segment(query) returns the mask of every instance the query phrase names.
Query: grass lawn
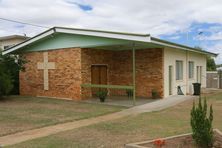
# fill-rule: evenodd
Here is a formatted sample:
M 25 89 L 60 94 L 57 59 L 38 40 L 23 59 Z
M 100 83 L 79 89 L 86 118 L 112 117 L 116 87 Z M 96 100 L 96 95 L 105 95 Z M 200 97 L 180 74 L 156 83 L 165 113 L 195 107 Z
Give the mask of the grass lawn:
M 174 107 L 164 110 L 156 112 L 149 113 L 145 113 L 138 115 L 134 116 L 130 116 L 120 119 L 113 121 L 101 123 L 82 128 L 64 132 L 58 134 L 29 141 L 25 142 L 12 146 L 17 148 L 24 147 L 28 147 L 39 148 L 37 147 L 46 148 L 51 147 L 55 148 L 66 147 L 71 147 L 86 148 L 84 147 L 100 148 L 104 147 L 108 148 L 119 147 L 123 147 L 125 143 L 130 143 L 156 138 L 163 137 L 191 132 L 190 123 L 190 111 L 192 107 L 192 101 L 188 101 Z M 213 103 L 214 115 L 214 128 L 222 129 L 222 93 L 215 94 L 207 97 L 208 103 Z
M 97 116 L 118 111 L 124 108 L 122 107 L 110 106 L 106 105 L 92 104 L 85 103 L 72 101 L 46 98 L 26 97 L 10 97 L 0 101 L 0 136 L 11 134 L 17 132 L 46 126 L 65 122 L 83 119 Z

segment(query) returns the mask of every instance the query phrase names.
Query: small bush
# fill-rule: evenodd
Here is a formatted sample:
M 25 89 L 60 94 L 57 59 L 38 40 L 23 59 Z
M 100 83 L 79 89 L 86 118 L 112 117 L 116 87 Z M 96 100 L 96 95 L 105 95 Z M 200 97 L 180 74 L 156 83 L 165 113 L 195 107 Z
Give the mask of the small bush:
M 11 78 L 10 74 L 6 74 L 0 70 L 0 98 L 4 95 L 8 95 L 13 88 L 13 82 Z
M 15 94 L 19 94 L 19 73 L 22 69 L 23 72 L 25 69 L 23 65 L 27 62 L 26 61 L 24 57 L 20 55 L 21 56 L 15 55 L 6 54 L 8 55 L 2 55 L 1 51 L 3 51 L 0 48 L 0 95 Z
M 157 90 L 153 89 L 151 92 L 152 94 L 152 98 L 155 99 L 159 97 Z
M 201 98 L 200 96 L 199 101 L 199 102 L 197 106 L 196 106 L 194 101 L 193 106 L 193 107 L 191 111 L 191 125 L 193 133 L 193 135 L 192 136 L 195 141 L 197 145 L 203 148 L 207 148 L 212 147 L 213 143 L 213 130 L 212 126 L 213 116 L 213 112 L 212 105 L 210 106 L 210 110 L 209 117 L 207 117 L 207 105 L 206 98 L 204 99 L 204 103 L 202 106 Z
M 128 90 L 127 88 L 126 93 L 128 97 L 129 98 L 133 96 L 133 90 L 129 89 Z
M 97 92 L 96 91 L 96 96 L 99 97 L 100 101 L 101 102 L 105 102 L 106 96 L 107 98 L 108 91 L 106 90 L 101 90 Z

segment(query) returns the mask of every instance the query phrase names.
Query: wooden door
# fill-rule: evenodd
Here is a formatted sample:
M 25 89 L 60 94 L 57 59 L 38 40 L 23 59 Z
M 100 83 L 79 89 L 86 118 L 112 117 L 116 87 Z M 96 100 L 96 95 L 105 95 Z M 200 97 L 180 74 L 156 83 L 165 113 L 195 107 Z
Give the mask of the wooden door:
M 93 65 L 91 68 L 91 83 L 94 84 L 107 84 L 107 66 L 105 65 Z M 92 88 L 92 94 L 95 95 L 97 91 L 102 90 L 99 88 Z

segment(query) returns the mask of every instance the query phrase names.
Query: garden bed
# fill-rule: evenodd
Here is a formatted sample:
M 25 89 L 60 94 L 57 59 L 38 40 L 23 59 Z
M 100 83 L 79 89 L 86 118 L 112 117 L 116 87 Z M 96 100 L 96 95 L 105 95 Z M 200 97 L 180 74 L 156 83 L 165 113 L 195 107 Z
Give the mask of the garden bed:
M 153 140 L 140 142 L 136 143 L 128 144 L 127 143 L 126 148 L 155 148 L 159 147 L 155 145 L 156 142 L 159 141 L 165 144 L 160 148 L 170 148 L 174 147 L 181 148 L 197 148 L 197 146 L 192 138 L 192 137 L 191 133 L 188 134 L 186 134 L 169 137 L 165 138 L 161 138 L 161 140 Z M 213 147 L 216 148 L 222 148 L 222 132 L 217 129 L 215 129 L 214 132 L 214 140 Z

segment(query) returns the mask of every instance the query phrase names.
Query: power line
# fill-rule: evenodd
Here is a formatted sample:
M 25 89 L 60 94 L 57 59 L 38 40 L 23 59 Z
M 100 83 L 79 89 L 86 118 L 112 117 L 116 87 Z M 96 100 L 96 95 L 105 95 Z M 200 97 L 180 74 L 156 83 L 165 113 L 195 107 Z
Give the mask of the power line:
M 27 22 L 23 22 L 15 20 L 14 20 L 3 18 L 0 17 L 0 20 L 11 22 L 18 23 L 22 24 L 27 25 L 38 27 L 43 28 L 51 28 L 49 27 L 40 25 L 28 23 Z

